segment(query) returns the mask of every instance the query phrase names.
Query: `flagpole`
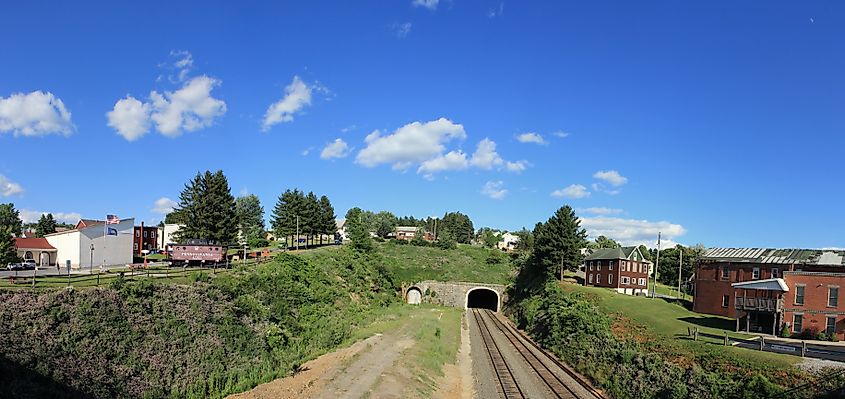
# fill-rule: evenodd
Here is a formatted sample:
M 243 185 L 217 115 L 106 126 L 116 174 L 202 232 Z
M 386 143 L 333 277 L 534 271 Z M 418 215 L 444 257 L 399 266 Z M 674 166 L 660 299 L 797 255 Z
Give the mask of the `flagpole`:
M 652 274 L 653 274 L 653 285 L 652 298 L 656 298 L 656 287 L 657 289 L 656 283 L 657 285 L 656 275 L 658 271 L 659 265 L 660 246 L 661 242 L 661 232 L 659 232 L 658 235 L 657 249 L 656 262 L 654 270 Z
M 108 223 L 107 225 L 108 218 L 108 214 L 104 222 L 103 227 L 104 225 L 103 234 L 103 242 L 102 244 L 103 250 L 105 249 L 106 235 Z M 89 274 L 93 274 L 93 265 L 91 265 L 89 270 Z

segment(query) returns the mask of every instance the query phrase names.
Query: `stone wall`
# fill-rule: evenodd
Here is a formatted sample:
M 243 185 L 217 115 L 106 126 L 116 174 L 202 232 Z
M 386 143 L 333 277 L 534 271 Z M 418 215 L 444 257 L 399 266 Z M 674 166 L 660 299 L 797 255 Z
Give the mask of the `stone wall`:
M 403 298 L 407 303 L 408 297 L 408 289 L 417 288 L 422 294 L 422 302 L 452 307 L 462 308 L 466 307 L 467 296 L 470 291 L 477 288 L 484 288 L 495 291 L 499 297 L 499 304 L 498 308 L 501 309 L 506 300 L 505 293 L 505 286 L 497 284 L 490 284 L 463 282 L 451 282 L 424 281 L 403 287 Z

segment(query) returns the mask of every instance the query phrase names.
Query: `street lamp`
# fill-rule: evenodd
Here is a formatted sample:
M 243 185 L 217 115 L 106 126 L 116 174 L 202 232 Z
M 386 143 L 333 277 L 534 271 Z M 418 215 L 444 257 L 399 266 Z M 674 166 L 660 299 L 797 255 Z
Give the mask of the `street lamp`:
M 93 243 L 91 243 L 90 246 L 90 259 L 89 270 L 89 274 L 92 274 L 93 272 L 93 256 L 94 248 L 95 248 Z

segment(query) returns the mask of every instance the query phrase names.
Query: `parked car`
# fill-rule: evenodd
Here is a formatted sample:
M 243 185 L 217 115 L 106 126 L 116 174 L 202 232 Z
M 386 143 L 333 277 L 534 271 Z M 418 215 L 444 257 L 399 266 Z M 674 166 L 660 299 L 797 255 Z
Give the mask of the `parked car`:
M 35 261 L 35 260 L 30 259 L 28 260 L 24 260 L 22 264 L 23 269 L 26 270 L 35 270 L 37 265 Z
M 6 268 L 6 269 L 10 271 L 17 270 L 23 270 L 23 264 L 19 263 L 9 263 Z

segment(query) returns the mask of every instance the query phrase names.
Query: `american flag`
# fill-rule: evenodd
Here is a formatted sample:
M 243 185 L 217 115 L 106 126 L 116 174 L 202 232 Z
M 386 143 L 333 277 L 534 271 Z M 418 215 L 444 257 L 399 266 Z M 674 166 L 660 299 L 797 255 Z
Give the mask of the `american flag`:
M 119 224 L 120 222 L 120 220 L 118 216 L 116 215 L 107 215 L 106 220 L 106 224 Z

